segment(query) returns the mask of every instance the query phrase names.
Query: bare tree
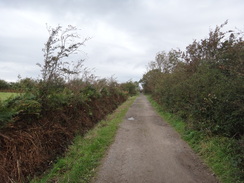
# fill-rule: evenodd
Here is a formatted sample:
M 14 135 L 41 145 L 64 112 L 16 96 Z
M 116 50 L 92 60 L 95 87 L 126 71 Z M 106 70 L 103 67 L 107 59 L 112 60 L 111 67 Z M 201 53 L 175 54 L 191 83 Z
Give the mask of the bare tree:
M 64 30 L 63 31 L 61 26 L 57 26 L 56 28 L 47 27 L 49 33 L 49 37 L 43 49 L 44 55 L 44 63 L 43 65 L 39 63 L 37 65 L 41 67 L 42 77 L 43 81 L 47 83 L 54 82 L 58 79 L 62 78 L 65 76 L 70 75 L 79 74 L 81 70 L 83 59 L 80 59 L 76 61 L 66 61 L 68 60 L 64 58 L 66 58 L 73 54 L 77 54 L 79 50 L 79 48 L 85 44 L 85 42 L 90 38 L 86 38 L 80 42 L 81 41 L 77 41 L 80 39 L 78 32 L 77 34 L 78 29 L 75 27 L 71 25 L 70 25 Z
M 61 26 L 57 26 L 56 28 L 47 27 L 49 33 L 49 37 L 43 49 L 44 55 L 44 63 L 42 64 L 38 63 L 37 65 L 41 67 L 42 78 L 39 89 L 38 93 L 42 102 L 43 108 L 47 108 L 48 102 L 48 96 L 53 93 L 55 93 L 63 88 L 66 80 L 72 76 L 77 75 L 82 72 L 82 64 L 85 59 L 78 59 L 74 61 L 69 58 L 68 57 L 79 52 L 79 48 L 84 45 L 89 38 L 85 38 L 84 40 L 80 41 L 80 37 L 78 33 L 78 29 L 75 27 L 70 25 L 63 30 Z

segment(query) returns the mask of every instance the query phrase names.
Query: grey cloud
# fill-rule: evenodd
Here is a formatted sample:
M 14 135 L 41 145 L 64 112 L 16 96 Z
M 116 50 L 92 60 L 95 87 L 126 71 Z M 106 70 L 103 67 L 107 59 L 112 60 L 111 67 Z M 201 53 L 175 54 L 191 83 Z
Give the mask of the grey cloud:
M 79 55 L 86 59 L 84 65 L 91 68 L 95 68 L 97 76 L 108 77 L 114 74 L 121 81 L 132 79 L 138 80 L 146 70 L 145 66 L 149 61 L 153 60 L 157 52 L 164 50 L 168 51 L 172 48 L 178 48 L 183 49 L 195 39 L 201 39 L 208 35 L 209 30 L 229 19 L 229 28 L 238 27 L 243 30 L 244 5 L 244 1 L 240 0 L 218 0 L 214 1 L 210 0 L 203 1 L 183 0 L 92 0 L 60 0 L 56 1 L 48 0 L 25 0 L 21 1 L 17 0 L 2 0 L 0 3 L 0 11 L 5 13 L 0 18 L 0 25 L 2 28 L 0 31 L 0 52 L 1 56 L 0 61 L 0 79 L 13 79 L 12 75 L 16 75 L 17 70 L 13 67 L 24 67 L 20 75 L 38 77 L 38 69 L 35 65 L 36 62 L 42 61 L 42 49 L 48 35 L 45 26 L 45 22 L 52 26 L 72 24 L 82 29 L 81 34 L 85 37 L 92 37 L 81 50 L 86 54 Z

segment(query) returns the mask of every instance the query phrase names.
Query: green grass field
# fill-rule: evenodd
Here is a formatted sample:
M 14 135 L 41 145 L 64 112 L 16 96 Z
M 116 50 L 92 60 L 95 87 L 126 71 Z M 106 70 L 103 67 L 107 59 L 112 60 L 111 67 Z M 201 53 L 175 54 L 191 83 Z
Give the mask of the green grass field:
M 18 93 L 4 92 L 0 92 L 0 100 L 4 101 L 5 100 L 11 97 L 14 97 L 20 95 Z

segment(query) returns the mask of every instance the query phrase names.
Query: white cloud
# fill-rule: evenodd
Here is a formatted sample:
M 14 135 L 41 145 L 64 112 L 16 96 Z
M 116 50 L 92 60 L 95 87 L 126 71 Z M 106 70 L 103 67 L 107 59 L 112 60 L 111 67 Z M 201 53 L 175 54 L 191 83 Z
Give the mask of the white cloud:
M 228 29 L 232 29 L 236 27 L 243 29 L 244 5 L 244 1 L 240 0 L 221 0 L 212 1 L 208 0 L 204 1 L 182 0 L 125 0 L 121 1 L 105 0 L 68 0 L 51 1 L 47 0 L 38 1 L 32 0 L 25 0 L 21 1 L 17 0 L 2 0 L 0 3 L 0 9 L 1 13 L 0 20 L 0 55 L 0 79 L 12 80 L 17 79 L 18 73 L 25 77 L 38 77 L 39 73 L 39 69 L 35 64 L 43 61 L 43 54 L 41 50 L 48 37 L 48 33 L 45 26 L 46 22 L 51 26 L 55 27 L 59 24 L 65 27 L 68 24 L 74 25 L 81 29 L 80 33 L 82 38 L 88 37 L 92 37 L 82 49 L 81 57 L 86 58 L 85 65 L 90 68 L 95 68 L 97 75 L 101 77 L 108 77 L 114 74 L 118 81 L 125 81 L 130 79 L 139 80 L 146 69 L 145 67 L 149 61 L 153 60 L 157 52 L 164 50 L 168 51 L 173 48 L 178 48 L 183 49 L 195 39 L 205 38 L 208 34 L 209 30 L 229 19 Z
M 46 21 L 50 18 L 44 13 L 37 13 L 33 11 L 23 11 L 16 9 L 1 9 L 1 14 L 5 16 L 0 16 L 0 28 L 1 26 L 0 32 L 0 36 L 3 37 L 19 38 L 22 37 L 29 37 L 33 38 L 37 36 L 44 36 L 43 29 L 45 25 Z

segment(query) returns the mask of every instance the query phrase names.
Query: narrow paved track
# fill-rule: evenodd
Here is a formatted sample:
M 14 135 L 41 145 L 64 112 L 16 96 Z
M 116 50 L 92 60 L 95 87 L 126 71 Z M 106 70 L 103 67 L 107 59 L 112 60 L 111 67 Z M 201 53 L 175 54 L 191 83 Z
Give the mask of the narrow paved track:
M 127 113 L 126 117 L 120 126 L 114 143 L 110 148 L 100 167 L 99 166 L 97 175 L 92 182 L 99 183 L 214 183 L 218 182 L 212 174 L 203 164 L 190 148 L 169 125 L 162 120 L 154 110 L 145 96 L 141 95 L 136 100 Z

